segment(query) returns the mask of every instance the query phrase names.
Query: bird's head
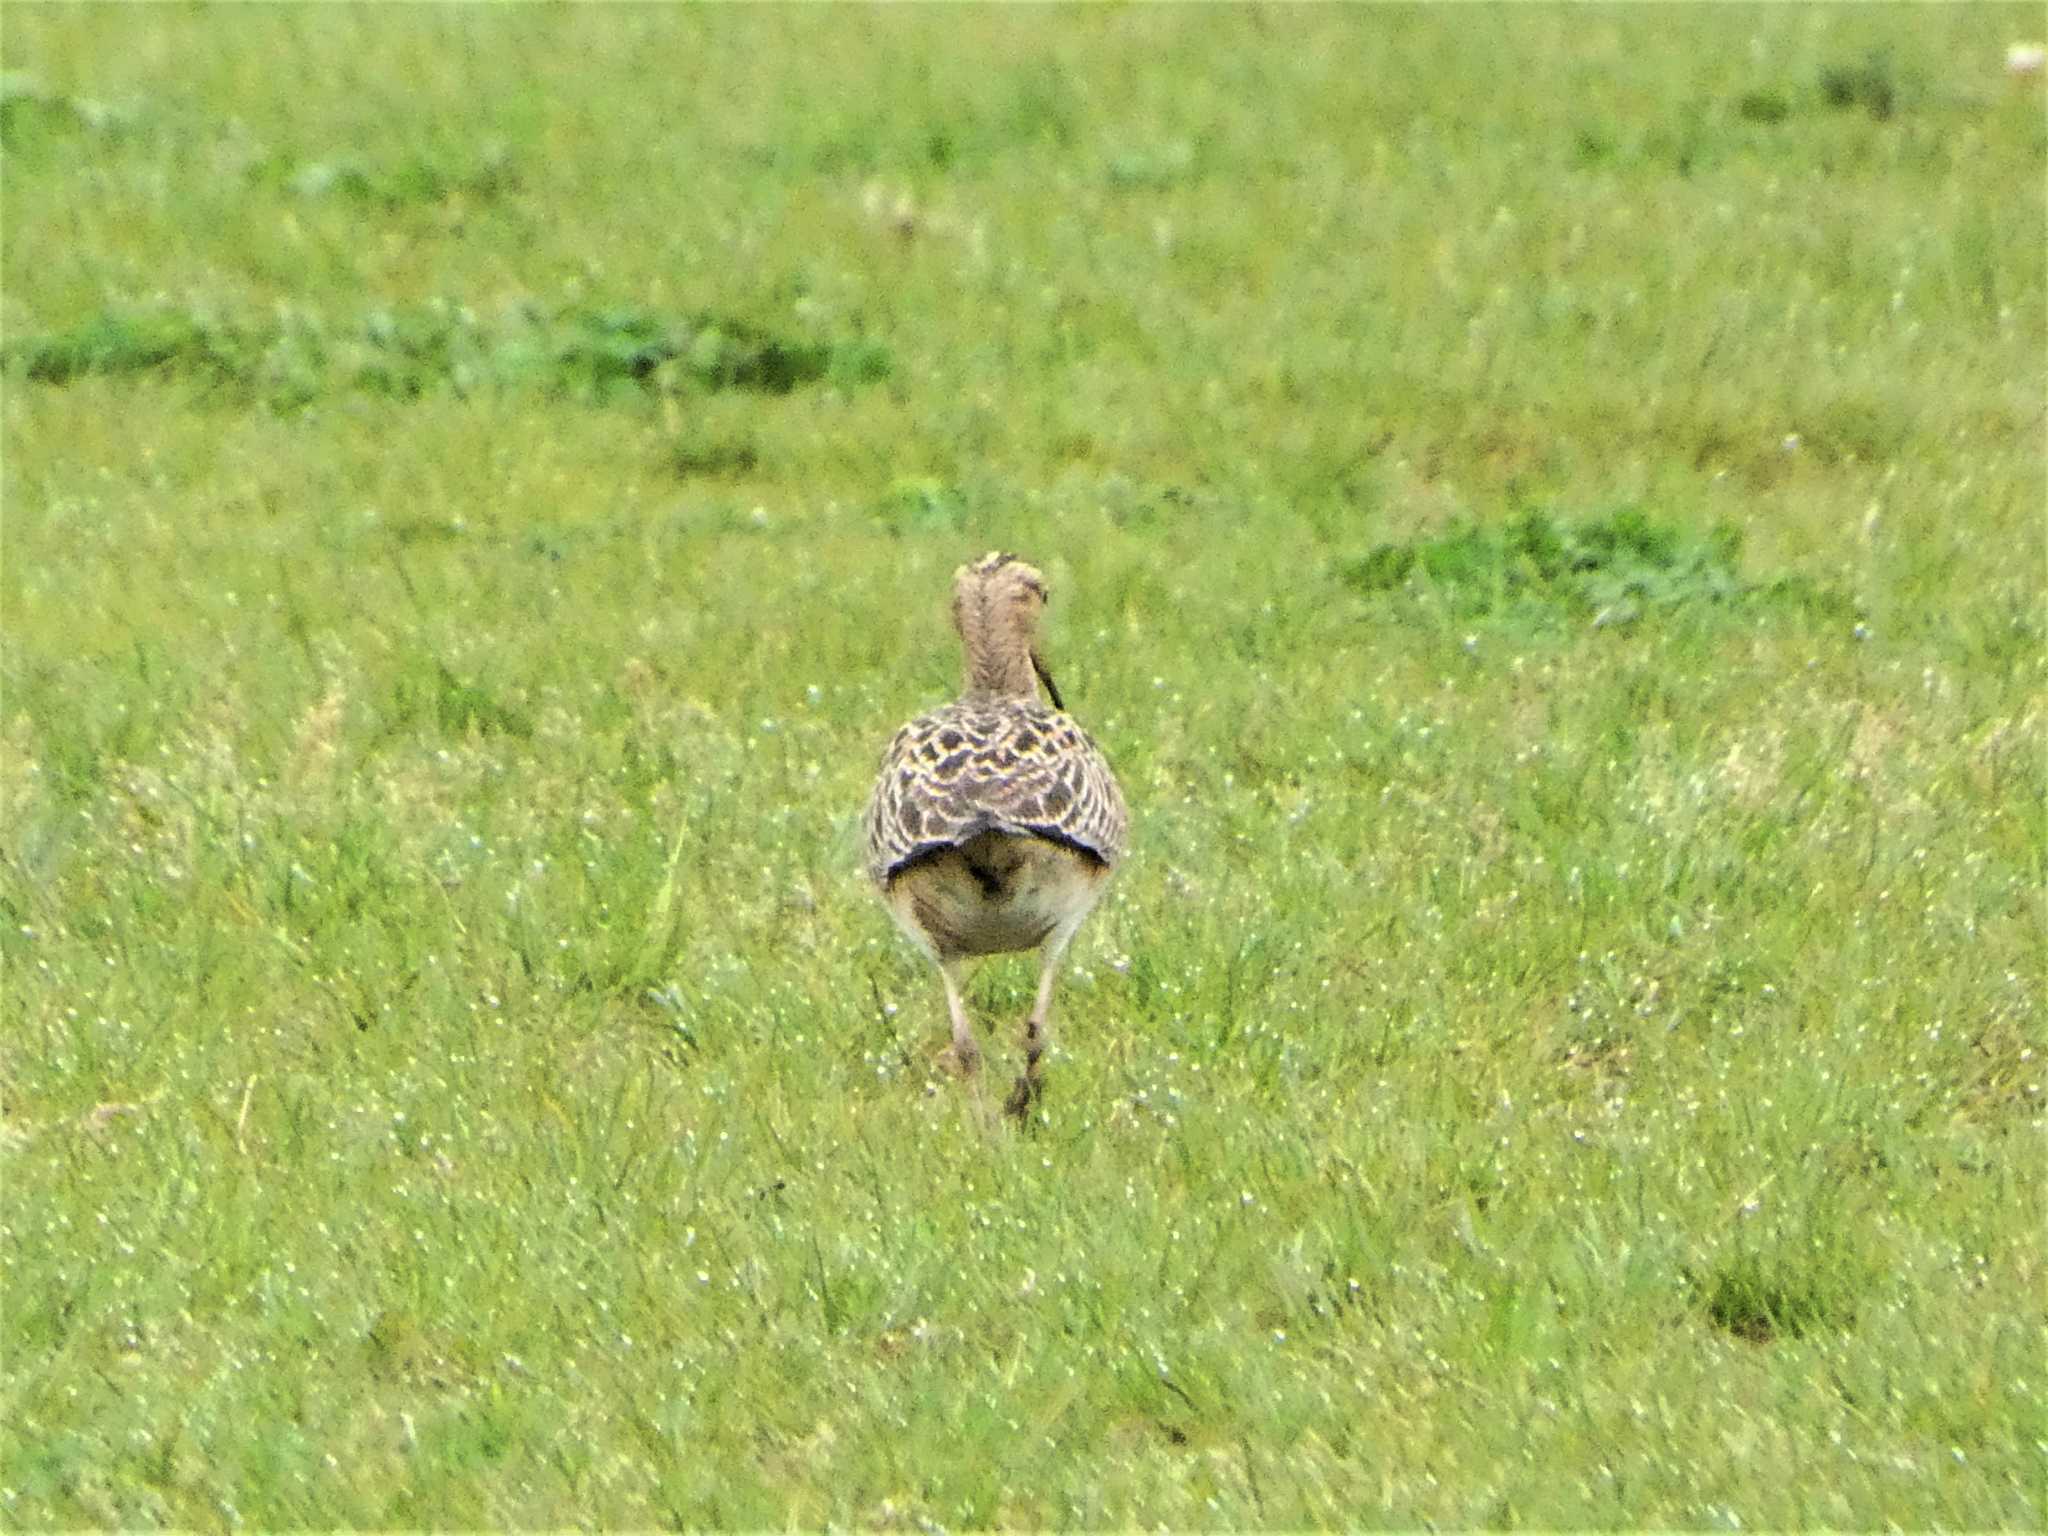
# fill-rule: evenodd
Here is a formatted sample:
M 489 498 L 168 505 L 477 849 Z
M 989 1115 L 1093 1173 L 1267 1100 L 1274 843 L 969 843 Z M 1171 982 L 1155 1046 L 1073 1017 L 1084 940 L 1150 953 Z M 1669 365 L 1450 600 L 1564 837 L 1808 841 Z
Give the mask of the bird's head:
M 954 578 L 952 616 L 966 651 L 969 690 L 1010 694 L 1031 694 L 1033 676 L 1041 682 L 1055 708 L 1065 708 L 1036 647 L 1037 625 L 1050 593 L 1040 570 L 1012 554 L 992 552 L 959 567 Z

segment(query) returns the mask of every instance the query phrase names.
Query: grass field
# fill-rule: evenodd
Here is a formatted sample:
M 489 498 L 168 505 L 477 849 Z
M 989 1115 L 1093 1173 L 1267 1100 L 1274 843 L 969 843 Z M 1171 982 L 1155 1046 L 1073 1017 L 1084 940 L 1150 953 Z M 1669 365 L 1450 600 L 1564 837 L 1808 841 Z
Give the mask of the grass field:
M 2044 495 L 2044 96 L 2003 67 L 2040 7 L 766 9 L 8 6 L 0 26 L 0 320 L 4 421 L 0 1517 L 7 1526 L 1876 1526 L 2041 1528 L 2048 1457 L 2044 1140 Z M 948 574 L 994 546 L 1035 558 L 1053 583 L 1048 657 L 1132 801 L 1135 852 L 1071 957 L 1042 1113 L 1022 1131 L 988 1121 L 945 1067 L 941 992 L 859 879 L 858 814 L 889 731 L 955 687 Z M 972 994 L 1002 1084 L 1034 977 L 1023 957 L 989 964 Z

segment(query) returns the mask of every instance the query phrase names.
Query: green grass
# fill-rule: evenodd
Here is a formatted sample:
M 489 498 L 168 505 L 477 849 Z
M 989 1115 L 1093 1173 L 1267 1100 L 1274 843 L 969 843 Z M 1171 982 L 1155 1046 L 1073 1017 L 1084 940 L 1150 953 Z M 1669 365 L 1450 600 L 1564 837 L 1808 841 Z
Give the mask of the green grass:
M 254 328 L 202 314 L 163 309 L 96 314 L 69 331 L 31 337 L 4 356 L 21 380 L 64 385 L 90 376 L 153 372 L 195 379 L 239 401 L 260 397 L 281 411 L 305 407 L 334 394 L 360 393 L 409 399 L 442 391 L 460 395 L 525 388 L 585 403 L 607 403 L 619 396 L 733 389 L 780 394 L 827 379 L 854 386 L 887 376 L 889 355 L 875 344 L 792 341 L 717 316 L 666 317 L 625 305 L 538 316 L 522 305 L 487 326 L 468 310 L 437 302 L 410 310 L 374 312 L 336 336 L 307 316 Z
M 8 8 L 0 105 L 0 807 L 0 1520 L 27 1526 L 1859 1526 L 2040 1528 L 2048 1428 L 2044 1269 L 2044 115 L 2039 85 L 2001 72 L 2034 11 L 1986 7 L 1351 9 Z M 1046 648 L 1072 706 L 1114 759 L 1135 812 L 1135 853 L 1072 955 L 1038 1122 L 994 1126 L 944 1068 L 941 994 L 858 878 L 858 815 L 887 733 L 955 684 L 944 588 L 957 562 L 995 546 L 1038 560 L 1055 589 Z M 1033 976 L 1023 959 L 991 963 L 973 992 L 996 1072 L 1012 1070 Z

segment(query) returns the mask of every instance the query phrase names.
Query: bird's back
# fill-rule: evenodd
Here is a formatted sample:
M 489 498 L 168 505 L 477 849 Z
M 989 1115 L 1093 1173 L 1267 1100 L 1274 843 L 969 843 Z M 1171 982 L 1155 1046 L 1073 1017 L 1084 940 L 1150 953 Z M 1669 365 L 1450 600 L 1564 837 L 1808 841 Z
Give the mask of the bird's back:
M 1106 871 L 1122 859 L 1127 835 L 1127 811 L 1117 783 L 1096 744 L 1066 715 L 1031 699 L 964 700 L 927 713 L 903 727 L 889 744 L 866 816 L 868 875 L 885 891 L 905 870 L 992 833 L 1040 840 L 1066 849 Z

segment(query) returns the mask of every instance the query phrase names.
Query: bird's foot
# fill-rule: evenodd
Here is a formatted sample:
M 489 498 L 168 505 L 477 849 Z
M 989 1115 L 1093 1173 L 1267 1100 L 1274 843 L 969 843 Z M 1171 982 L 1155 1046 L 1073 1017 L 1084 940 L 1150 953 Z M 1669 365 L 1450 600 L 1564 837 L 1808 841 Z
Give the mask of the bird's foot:
M 1005 1104 L 1005 1113 L 1021 1122 L 1026 1120 L 1033 1106 L 1042 1096 L 1042 1085 L 1036 1077 L 1028 1073 L 1018 1077 Z

